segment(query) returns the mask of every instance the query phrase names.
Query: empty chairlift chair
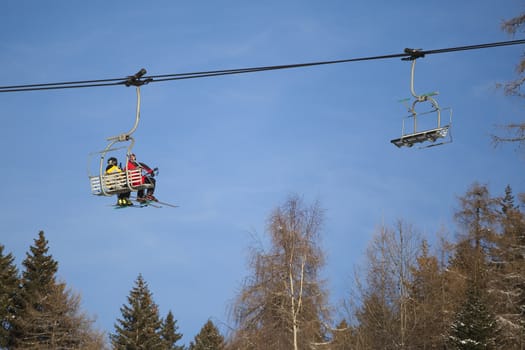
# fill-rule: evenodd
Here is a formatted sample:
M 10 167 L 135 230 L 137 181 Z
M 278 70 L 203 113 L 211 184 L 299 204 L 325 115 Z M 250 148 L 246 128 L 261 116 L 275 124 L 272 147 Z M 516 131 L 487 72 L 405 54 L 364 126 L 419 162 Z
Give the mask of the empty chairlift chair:
M 403 120 L 402 131 L 401 137 L 390 141 L 398 147 L 411 147 L 415 144 L 422 144 L 421 148 L 430 147 L 452 142 L 451 129 L 452 112 L 450 108 L 440 108 L 437 102 L 433 97 L 437 95 L 437 92 L 419 95 L 414 92 L 414 79 L 415 63 L 417 58 L 423 56 L 416 50 L 408 49 L 404 51 L 413 55 L 406 59 L 412 60 L 410 89 L 414 100 L 408 107 L 410 115 Z M 416 104 L 430 101 L 431 106 L 431 110 L 421 113 L 416 112 Z M 449 116 L 448 124 L 442 124 L 442 112 L 447 112 Z M 403 102 L 410 100 L 406 98 Z

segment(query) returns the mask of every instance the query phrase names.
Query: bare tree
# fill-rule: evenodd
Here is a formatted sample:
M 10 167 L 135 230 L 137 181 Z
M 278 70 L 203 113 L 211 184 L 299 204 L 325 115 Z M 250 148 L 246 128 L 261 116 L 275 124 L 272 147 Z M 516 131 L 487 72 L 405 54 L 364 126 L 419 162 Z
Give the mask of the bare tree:
M 496 135 L 491 136 L 495 145 L 505 142 L 509 142 L 518 143 L 521 147 L 525 142 L 525 123 L 512 123 L 502 127 L 506 132 L 506 136 Z M 502 84 L 505 94 L 511 96 L 525 97 L 525 95 L 521 92 L 521 88 L 525 80 L 525 56 L 522 57 L 516 68 L 516 72 L 519 76 L 515 80 Z M 515 17 L 503 22 L 502 25 L 502 29 L 509 34 L 514 35 L 518 32 L 522 32 L 525 24 L 525 12 Z
M 357 286 L 361 286 L 360 292 L 361 306 L 356 310 L 358 344 L 360 349 L 407 349 L 408 339 L 412 310 L 409 301 L 410 292 L 409 288 L 412 277 L 413 267 L 416 261 L 417 251 L 421 244 L 419 236 L 410 225 L 398 221 L 394 229 L 383 227 L 377 232 L 367 250 L 367 265 L 363 268 L 364 276 L 358 276 Z
M 328 310 L 326 306 L 327 293 L 323 290 L 323 283 L 320 279 L 319 272 L 324 263 L 323 254 L 319 246 L 319 236 L 322 220 L 322 211 L 317 203 L 306 208 L 298 196 L 291 196 L 282 206 L 276 209 L 270 217 L 267 231 L 269 235 L 271 247 L 267 250 L 261 249 L 254 249 L 251 254 L 251 267 L 254 274 L 246 280 L 232 309 L 234 320 L 237 326 L 231 342 L 233 348 L 252 349 L 302 349 L 315 348 L 326 340 L 325 322 L 328 317 Z
M 460 207 L 455 214 L 455 219 L 459 224 L 461 232 L 458 238 L 454 256 L 451 261 L 451 268 L 468 279 L 472 279 L 474 283 L 481 287 L 485 287 L 488 268 L 487 266 L 489 254 L 494 248 L 494 243 L 496 238 L 498 213 L 497 208 L 500 199 L 491 197 L 487 186 L 476 183 L 473 183 L 464 196 L 459 197 Z

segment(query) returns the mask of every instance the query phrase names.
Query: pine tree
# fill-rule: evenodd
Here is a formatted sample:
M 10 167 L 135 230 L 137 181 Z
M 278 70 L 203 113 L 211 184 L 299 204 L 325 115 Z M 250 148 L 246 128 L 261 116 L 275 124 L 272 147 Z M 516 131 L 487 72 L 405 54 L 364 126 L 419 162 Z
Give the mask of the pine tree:
M 147 284 L 140 273 L 127 299 L 129 304 L 121 306 L 122 319 L 118 319 L 115 328 L 116 332 L 110 336 L 114 349 L 123 350 L 136 350 L 140 349 L 157 350 L 164 350 L 165 344 L 161 335 L 161 322 L 157 305 L 153 302 L 152 295 Z
M 14 258 L 11 253 L 4 255 L 4 246 L 0 244 L 0 348 L 7 347 L 12 341 L 12 334 L 13 320 L 16 316 L 16 299 L 19 289 L 19 282 L 18 271 L 14 263 Z
M 103 348 L 102 335 L 91 328 L 93 322 L 80 312 L 80 297 L 67 290 L 65 283 L 56 283 L 58 264 L 49 253 L 48 241 L 45 239 L 44 232 L 40 230 L 38 238 L 34 242 L 22 263 L 25 268 L 22 275 L 20 296 L 17 300 L 17 305 L 20 309 L 13 323 L 12 333 L 14 340 L 14 349 L 57 349 L 68 348 L 99 349 Z
M 467 291 L 467 298 L 464 304 L 457 314 L 455 320 L 452 324 L 449 339 L 449 343 L 454 349 L 465 350 L 487 350 L 494 349 L 496 344 L 497 328 L 495 317 L 488 309 L 482 297 L 480 289 L 475 285 L 471 283 Z
M 162 323 L 161 328 L 161 336 L 165 344 L 165 350 L 182 350 L 185 348 L 182 346 L 177 346 L 176 343 L 178 341 L 182 338 L 182 334 L 177 333 L 178 328 L 177 323 L 171 311 L 169 311 L 165 319 Z
M 510 211 L 518 210 L 520 208 L 515 203 L 514 197 L 512 193 L 512 189 L 510 185 L 507 185 L 505 189 L 505 194 L 502 199 L 501 205 L 503 214 L 507 214 Z
M 200 332 L 195 336 L 194 341 L 190 343 L 189 350 L 223 350 L 225 347 L 224 337 L 220 333 L 216 326 L 215 326 L 211 320 L 208 320 L 205 325 L 201 328 Z
M 330 344 L 330 350 L 349 350 L 354 349 L 357 347 L 354 345 L 355 341 L 353 332 L 353 328 L 350 327 L 344 318 L 337 326 L 335 330 L 332 331 L 333 336 L 332 340 Z
M 50 295 L 56 292 L 56 282 L 55 278 L 58 268 L 58 264 L 48 252 L 49 251 L 48 242 L 45 238 L 43 231 L 40 231 L 37 239 L 34 240 L 34 245 L 30 246 L 30 251 L 26 253 L 26 257 L 23 262 L 24 269 L 22 273 L 21 290 L 20 299 L 18 300 L 21 311 L 20 315 L 16 318 L 14 330 L 17 347 L 25 347 L 36 346 L 36 344 L 47 345 L 52 342 L 51 335 L 47 330 L 48 320 L 46 320 L 48 314 L 53 311 L 53 307 L 48 303 Z
M 26 253 L 26 258 L 22 263 L 25 268 L 23 272 L 23 286 L 25 294 L 45 294 L 56 282 L 56 274 L 58 270 L 58 262 L 53 259 L 52 255 L 48 254 L 49 249 L 48 242 L 45 238 L 43 231 L 40 231 L 38 237 L 34 242 L 34 245 L 30 247 L 30 252 Z
M 491 253 L 489 288 L 493 306 L 497 317 L 500 330 L 498 343 L 502 349 L 521 348 L 525 346 L 525 248 L 525 215 L 519 210 L 519 206 L 515 205 L 511 187 L 507 186 L 501 204 L 500 224 L 502 232 L 497 237 L 495 246 Z

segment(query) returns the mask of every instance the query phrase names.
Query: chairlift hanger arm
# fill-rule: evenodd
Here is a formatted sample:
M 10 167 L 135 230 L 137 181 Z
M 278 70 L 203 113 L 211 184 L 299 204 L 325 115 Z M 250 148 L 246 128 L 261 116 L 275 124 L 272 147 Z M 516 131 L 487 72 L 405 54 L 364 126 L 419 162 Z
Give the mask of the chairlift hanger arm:
M 411 68 L 410 89 L 412 96 L 416 99 L 412 105 L 411 112 L 414 113 L 414 109 L 416 104 L 420 102 L 430 101 L 434 108 L 439 111 L 439 107 L 436 100 L 431 97 L 438 94 L 438 92 L 435 92 L 418 95 L 415 91 L 414 85 L 415 67 L 416 62 L 417 58 L 421 58 L 425 56 L 425 53 L 420 49 L 413 49 L 405 48 L 404 52 L 411 55 L 401 60 L 407 60 L 412 61 Z
M 129 77 L 122 83 L 128 87 L 131 86 L 136 86 L 137 100 L 136 115 L 135 122 L 132 128 L 128 132 L 115 136 L 107 138 L 108 141 L 118 141 L 123 142 L 129 140 L 131 136 L 136 130 L 138 126 L 140 119 L 140 105 L 141 101 L 140 88 L 143 85 L 149 83 L 154 79 L 150 78 L 142 79 L 142 78 L 147 72 L 143 67 L 139 72 Z
M 411 68 L 411 72 L 410 89 L 412 95 L 415 99 L 410 109 L 409 110 L 413 117 L 414 129 L 414 133 L 417 129 L 417 113 L 415 109 L 417 103 L 429 101 L 437 113 L 437 123 L 438 129 L 441 125 L 441 112 L 439 106 L 437 102 L 432 96 L 437 94 L 437 92 L 428 94 L 424 94 L 418 95 L 415 91 L 414 86 L 415 66 L 417 58 L 424 57 L 424 53 L 419 49 L 405 49 L 405 52 L 411 54 L 410 58 L 406 59 L 412 61 Z

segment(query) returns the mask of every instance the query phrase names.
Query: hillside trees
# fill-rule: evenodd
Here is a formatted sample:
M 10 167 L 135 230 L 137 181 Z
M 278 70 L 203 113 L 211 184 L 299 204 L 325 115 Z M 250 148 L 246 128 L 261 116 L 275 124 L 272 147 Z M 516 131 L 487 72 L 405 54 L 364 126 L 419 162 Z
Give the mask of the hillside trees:
M 171 312 L 168 313 L 168 317 L 163 321 L 160 317 L 158 307 L 153 300 L 153 296 L 146 282 L 141 274 L 139 274 L 131 291 L 127 298 L 128 304 L 124 304 L 121 309 L 122 318 L 118 319 L 115 325 L 115 333 L 110 336 L 112 344 L 114 349 L 130 350 L 139 349 L 157 350 L 180 349 L 175 344 L 183 335 L 176 333 L 177 328 Z
M 520 320 L 523 316 L 523 291 L 522 263 L 514 263 L 515 259 L 522 260 L 525 252 L 519 242 L 525 231 L 523 214 L 514 203 L 511 189 L 507 186 L 504 197 L 492 197 L 487 186 L 474 183 L 463 196 L 459 197 L 459 207 L 454 216 L 459 225 L 459 231 L 450 260 L 440 268 L 436 268 L 435 258 L 420 256 L 417 264 L 422 267 L 422 259 L 427 260 L 427 268 L 435 278 L 430 284 L 422 283 L 417 271 L 423 271 L 420 267 L 415 270 L 412 286 L 418 291 L 425 285 L 432 287 L 424 293 L 431 296 L 432 303 L 425 303 L 430 307 L 431 313 L 416 309 L 413 315 L 418 315 L 428 321 L 434 316 L 435 326 L 430 329 L 430 333 L 422 332 L 416 327 L 414 337 L 425 335 L 423 343 L 427 343 L 431 337 L 432 329 L 442 328 L 440 334 L 436 333 L 437 339 L 447 340 L 447 344 L 459 349 L 493 348 L 498 349 L 520 349 L 523 343 L 523 324 Z M 410 300 L 418 301 L 417 292 Z M 420 343 L 418 349 L 424 344 Z
M 391 227 L 381 227 L 374 236 L 367 251 L 367 261 L 358 280 L 358 305 L 351 317 L 339 323 L 335 330 L 329 330 L 326 294 L 319 273 L 324 261 L 319 244 L 322 214 L 318 204 L 307 206 L 295 195 L 269 215 L 267 230 L 270 245 L 267 249 L 253 249 L 251 256 L 252 275 L 247 278 L 232 310 L 236 326 L 228 344 L 210 320 L 190 344 L 190 349 L 301 349 L 425 349 L 446 348 L 469 349 L 525 349 L 525 216 L 508 185 L 502 196 L 492 196 L 487 186 L 474 183 L 458 200 L 459 205 L 454 216 L 459 225 L 455 242 L 443 242 L 437 253 L 409 224 L 399 221 Z M 103 349 L 105 345 L 101 334 L 92 329 L 92 322 L 80 309 L 80 298 L 57 279 L 58 263 L 51 255 L 44 233 L 40 232 L 23 261 L 20 275 L 14 263 L 14 258 L 0 244 L 0 349 Z M 182 338 L 171 310 L 163 320 L 146 282 L 140 274 L 122 310 L 122 317 L 115 326 L 116 332 L 110 338 L 115 349 L 184 349 L 176 343 Z
M 523 288 L 525 284 L 525 278 L 523 268 L 523 260 L 525 256 L 525 247 L 523 238 L 525 234 L 525 217 L 514 202 L 511 187 L 507 186 L 503 197 L 492 197 L 485 185 L 474 184 L 461 199 L 462 206 L 455 216 L 463 226 L 464 232 L 458 241 L 455 255 L 452 261 L 450 270 L 463 278 L 468 288 L 466 293 L 473 305 L 464 305 L 460 312 L 468 311 L 468 307 L 478 309 L 484 302 L 489 313 L 494 314 L 496 322 L 493 331 L 497 336 L 495 343 L 499 349 L 520 348 L 524 345 L 524 318 L 525 302 Z M 478 300 L 472 299 L 472 295 L 477 296 Z M 480 319 L 484 313 L 478 312 Z M 479 339 L 480 343 L 485 340 Z
M 525 291 L 525 216 L 515 203 L 510 187 L 505 188 L 505 196 L 493 197 L 486 186 L 475 183 L 458 200 L 459 206 L 454 216 L 458 224 L 458 233 L 456 242 L 441 242 L 439 257 L 430 252 L 428 243 L 414 235 L 410 226 L 399 223 L 393 228 L 381 228 L 373 238 L 367 251 L 367 260 L 360 277 L 356 282 L 360 304 L 355 307 L 349 340 L 355 349 L 427 349 L 451 347 L 461 349 L 489 348 L 500 349 L 520 349 L 524 347 Z
M 324 257 L 319 245 L 319 238 L 322 220 L 322 212 L 317 203 L 307 208 L 298 196 L 291 196 L 270 215 L 267 231 L 269 235 L 271 247 L 266 252 L 262 249 L 253 251 L 251 255 L 251 266 L 253 274 L 245 282 L 233 308 L 233 316 L 237 327 L 232 339 L 233 348 L 246 349 L 306 349 L 313 348 L 326 341 L 327 332 L 325 322 L 329 316 L 326 302 L 327 294 L 318 274 L 324 263 Z

